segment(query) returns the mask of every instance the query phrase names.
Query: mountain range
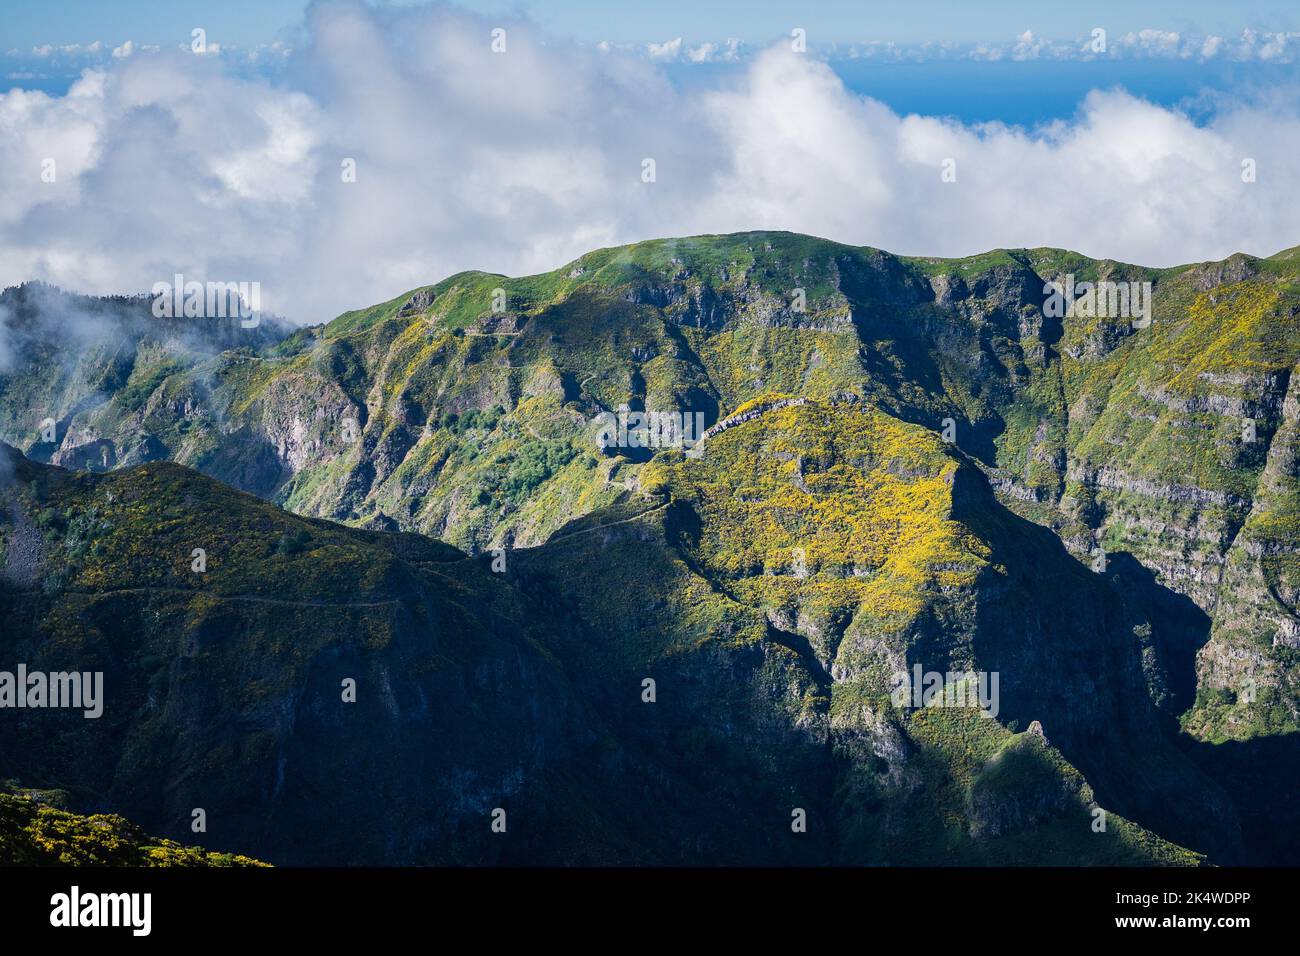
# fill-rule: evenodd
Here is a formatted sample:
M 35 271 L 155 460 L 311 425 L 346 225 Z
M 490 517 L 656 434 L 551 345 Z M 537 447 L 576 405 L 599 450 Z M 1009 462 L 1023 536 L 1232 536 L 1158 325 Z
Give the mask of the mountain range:
M 520 278 L 465 272 L 316 327 L 152 316 L 148 297 L 95 299 L 32 283 L 0 293 L 0 665 L 104 673 L 104 716 L 40 709 L 1 711 L 0 776 L 25 793 L 60 792 L 74 813 L 119 813 L 147 832 L 273 863 L 881 864 L 1294 864 L 1300 861 L 1300 619 L 1297 615 L 1300 413 L 1291 380 L 1300 356 L 1300 250 L 1157 270 L 1051 249 L 1000 250 L 964 260 L 905 257 L 786 232 L 658 240 L 593 252 L 549 274 Z M 1150 322 L 1048 307 L 1053 288 L 1106 282 L 1150 288 Z M 898 674 L 975 675 L 997 690 L 996 706 L 921 706 L 897 693 Z M 606 427 L 653 413 L 700 415 L 706 431 L 692 447 L 653 448 Z

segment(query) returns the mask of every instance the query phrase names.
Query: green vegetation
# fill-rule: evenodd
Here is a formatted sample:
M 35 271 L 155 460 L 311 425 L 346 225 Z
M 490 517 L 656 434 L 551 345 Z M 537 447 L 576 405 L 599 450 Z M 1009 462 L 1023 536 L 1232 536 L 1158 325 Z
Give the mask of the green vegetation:
M 730 799 L 729 780 L 757 780 L 756 754 L 783 753 L 765 795 L 814 802 L 836 822 L 833 842 L 780 857 L 901 862 L 906 833 L 926 860 L 982 862 L 1034 855 L 1027 836 L 989 834 L 1002 804 L 1047 801 L 1022 829 L 1088 861 L 1195 862 L 1181 842 L 1220 860 L 1236 859 L 1231 824 L 1202 839 L 1192 821 L 1222 762 L 1210 747 L 1292 747 L 1300 728 L 1294 595 L 1299 594 L 1300 434 L 1289 412 L 1300 351 L 1300 260 L 1295 251 L 1156 270 L 1049 249 L 998 250 L 960 260 L 902 257 L 785 232 L 658 240 L 591 252 L 553 272 L 520 278 L 466 271 L 315 328 L 244 341 L 160 332 L 140 317 L 122 317 L 120 334 L 62 362 L 56 337 L 34 336 L 22 361 L 0 376 L 0 435 L 40 460 L 81 468 L 92 440 L 113 449 L 111 476 L 26 471 L 16 496 L 40 543 L 41 632 L 57 647 L 126 639 L 108 618 L 139 614 L 139 701 L 167 699 L 182 648 L 208 659 L 215 633 L 232 635 L 218 685 L 248 706 L 251 728 L 297 703 L 316 662 L 337 654 L 398 653 L 416 629 L 427 642 L 390 672 L 451 676 L 519 650 L 501 623 L 532 620 L 520 642 L 545 678 L 575 689 L 559 710 L 599 698 L 582 736 L 601 752 L 664 767 L 691 755 L 665 800 L 667 819 L 689 830 L 695 803 Z M 998 722 L 891 713 L 883 700 L 891 674 L 914 664 L 1002 669 L 1012 704 Z M 702 455 L 596 446 L 596 415 L 622 408 L 702 412 L 707 423 L 770 409 L 708 438 Z M 1139 329 L 1123 318 L 1043 315 L 1043 284 L 1064 277 L 1153 283 L 1154 323 Z M 661 667 L 693 686 L 689 720 L 650 740 L 606 697 Z M 613 811 L 579 772 L 546 782 L 588 807 L 605 847 L 641 847 L 652 838 L 611 824 L 654 787 L 618 793 Z M 282 745 L 279 725 L 265 740 L 212 742 L 211 767 L 238 753 L 252 781 Z M 1087 841 L 1089 792 L 1133 794 L 1108 843 Z M 1010 723 L 1042 719 L 1060 750 L 1003 753 Z M 508 547 L 507 576 L 494 577 L 469 556 Z M 505 715 L 468 696 L 461 701 L 491 734 Z M 431 687 L 409 688 L 394 712 L 425 713 Z M 33 410 L 58 422 L 56 442 L 38 441 Z M 0 561 L 9 563 L 17 531 L 0 521 Z M 1095 547 L 1114 559 L 1108 573 L 1089 571 Z M 905 769 L 863 744 L 908 753 Z M 452 632 L 463 625 L 495 634 L 487 643 Z M 11 290 L 9 305 L 26 317 L 35 306 Z M 799 795 L 801 774 L 817 782 L 816 801 Z M 204 548 L 208 570 L 192 572 L 193 549 Z M 1182 727 L 1178 748 L 1156 722 Z M 1017 674 L 1051 674 L 1032 689 Z
M 0 866 L 96 866 L 203 867 L 262 866 L 268 865 L 243 855 L 213 852 L 147 836 L 145 832 L 120 816 L 112 814 L 78 815 L 44 802 L 41 794 L 0 787 Z

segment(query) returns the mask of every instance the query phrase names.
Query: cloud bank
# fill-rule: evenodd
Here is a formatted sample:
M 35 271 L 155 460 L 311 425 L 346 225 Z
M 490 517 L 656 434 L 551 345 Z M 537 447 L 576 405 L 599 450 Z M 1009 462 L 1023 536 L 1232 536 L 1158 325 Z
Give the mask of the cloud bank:
M 1266 255 L 1300 243 L 1300 109 L 1293 95 L 1220 105 L 1206 126 L 1117 90 L 1094 91 L 1074 119 L 1031 131 L 896 114 L 877 101 L 849 92 L 827 64 L 781 43 L 688 88 L 673 83 L 662 64 L 642 55 L 582 46 L 542 35 L 527 21 L 484 18 L 442 7 L 383 9 L 342 1 L 317 3 L 308 10 L 305 39 L 275 81 L 232 72 L 219 57 L 162 51 L 86 72 L 64 97 L 15 90 L 0 98 L 0 286 L 35 278 L 87 293 L 135 293 L 182 272 L 189 279 L 260 281 L 264 308 L 301 322 L 320 321 L 470 267 L 515 274 L 549 270 L 593 248 L 653 237 L 757 229 L 786 229 L 913 254 L 964 256 L 999 246 L 1063 246 L 1096 255 L 1160 266 L 1224 256 L 1238 250 Z M 644 181 L 645 159 L 654 159 L 654 182 Z

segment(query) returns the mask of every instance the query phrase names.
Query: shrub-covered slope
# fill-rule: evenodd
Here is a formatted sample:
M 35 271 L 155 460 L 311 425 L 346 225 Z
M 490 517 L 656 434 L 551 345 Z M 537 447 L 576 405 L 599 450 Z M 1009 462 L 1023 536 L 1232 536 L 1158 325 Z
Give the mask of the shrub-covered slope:
M 811 801 L 836 834 L 827 851 L 839 862 L 1025 861 L 1075 863 L 1182 857 L 1116 816 L 1123 813 L 1229 861 L 1240 854 L 1234 811 L 1225 797 L 1173 747 L 1146 687 L 1161 681 L 1159 667 L 1143 668 L 1150 629 L 1109 580 L 1078 565 L 1050 534 L 999 506 L 978 469 L 930 432 L 886 416 L 862 402 L 794 402 L 771 395 L 708 439 L 699 458 L 665 452 L 642 473 L 645 500 L 618 517 L 592 516 L 514 559 L 523 587 L 558 613 L 579 616 L 596 637 L 563 653 L 595 684 L 625 685 L 641 674 L 655 678 L 660 699 L 674 701 L 647 725 L 643 708 L 625 703 L 623 722 L 631 734 L 671 732 L 676 752 L 697 753 L 712 784 L 730 801 L 744 801 L 721 759 L 736 747 L 761 757 L 762 776 L 790 779 L 790 801 Z M 924 672 L 997 674 L 998 718 L 981 717 L 976 708 L 901 708 L 892 696 L 896 675 L 919 667 Z M 1089 828 L 1100 806 L 1113 823 L 1106 840 Z M 809 769 L 789 766 L 792 755 L 818 754 Z M 1001 774 L 1004 758 L 1026 772 Z M 1030 831 L 1046 843 L 1029 852 Z
M 983 512 L 1000 509 L 970 464 L 923 431 L 869 410 L 816 404 L 758 417 L 714 437 L 703 459 L 655 462 L 653 487 L 568 526 L 544 547 L 506 552 L 504 571 L 420 536 L 363 531 L 294 516 L 171 463 L 151 463 L 103 475 L 73 474 L 10 456 L 0 658 L 36 669 L 105 672 L 104 716 L 36 709 L 1 711 L 0 772 L 32 786 L 66 789 L 79 809 L 121 811 L 153 832 L 183 836 L 196 807 L 205 810 L 209 845 L 275 862 L 900 863 L 1196 863 L 1202 858 L 1164 838 L 1186 827 L 1178 814 L 1155 815 L 1152 802 L 1166 799 L 1212 819 L 1195 840 L 1227 861 L 1237 857 L 1232 812 L 1158 734 L 1136 651 L 1107 620 L 1086 649 L 1082 630 L 1032 651 L 981 646 L 972 609 L 997 571 L 1001 543 L 961 519 L 955 499 L 969 471 Z M 916 661 L 931 669 L 1000 667 L 1007 676 L 998 720 L 966 708 L 919 710 L 891 705 L 879 672 Z M 773 494 L 793 477 L 778 451 L 805 445 L 804 481 L 813 491 L 804 519 L 779 503 L 768 516 L 710 508 L 709 489 L 745 474 Z M 805 577 L 787 578 L 781 527 L 802 520 L 814 539 Z M 1043 556 L 1086 591 L 1106 587 L 1051 544 Z M 1017 677 L 1017 655 L 1057 676 L 1046 689 Z M 837 535 L 863 573 L 859 578 L 829 560 Z M 892 576 L 897 602 L 875 614 L 877 587 Z M 897 564 L 880 547 L 895 535 L 913 543 Z M 1107 727 L 1114 720 L 1149 736 L 1121 742 Z M 854 469 L 864 469 L 867 483 L 841 499 Z M 1092 766 L 1115 802 L 1083 780 Z M 206 571 L 194 572 L 194 547 L 205 549 Z M 1107 811 L 1105 832 L 1093 829 L 1099 805 Z M 507 831 L 491 829 L 498 808 Z
M 119 816 L 110 814 L 81 815 L 69 812 L 56 804 L 64 795 L 28 791 L 0 786 L 0 866 L 211 866 L 220 867 L 265 865 L 242 855 L 212 852 L 149 836 L 141 829 Z

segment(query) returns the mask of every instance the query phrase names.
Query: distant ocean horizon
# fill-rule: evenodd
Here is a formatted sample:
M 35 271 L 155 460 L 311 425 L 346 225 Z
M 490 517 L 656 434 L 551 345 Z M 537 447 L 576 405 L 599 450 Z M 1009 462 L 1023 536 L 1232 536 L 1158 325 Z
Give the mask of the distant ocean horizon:
M 1086 61 L 937 59 L 895 62 L 844 58 L 827 61 L 849 90 L 884 103 L 897 114 L 948 117 L 966 124 L 996 122 L 1028 128 L 1074 117 L 1091 91 L 1121 88 L 1135 96 L 1164 107 L 1179 109 L 1200 125 L 1212 119 L 1222 99 L 1229 96 L 1237 104 L 1289 84 L 1300 91 L 1300 63 L 1218 62 L 1146 58 Z M 737 69 L 735 64 L 675 64 L 669 72 L 681 83 L 690 84 Z

